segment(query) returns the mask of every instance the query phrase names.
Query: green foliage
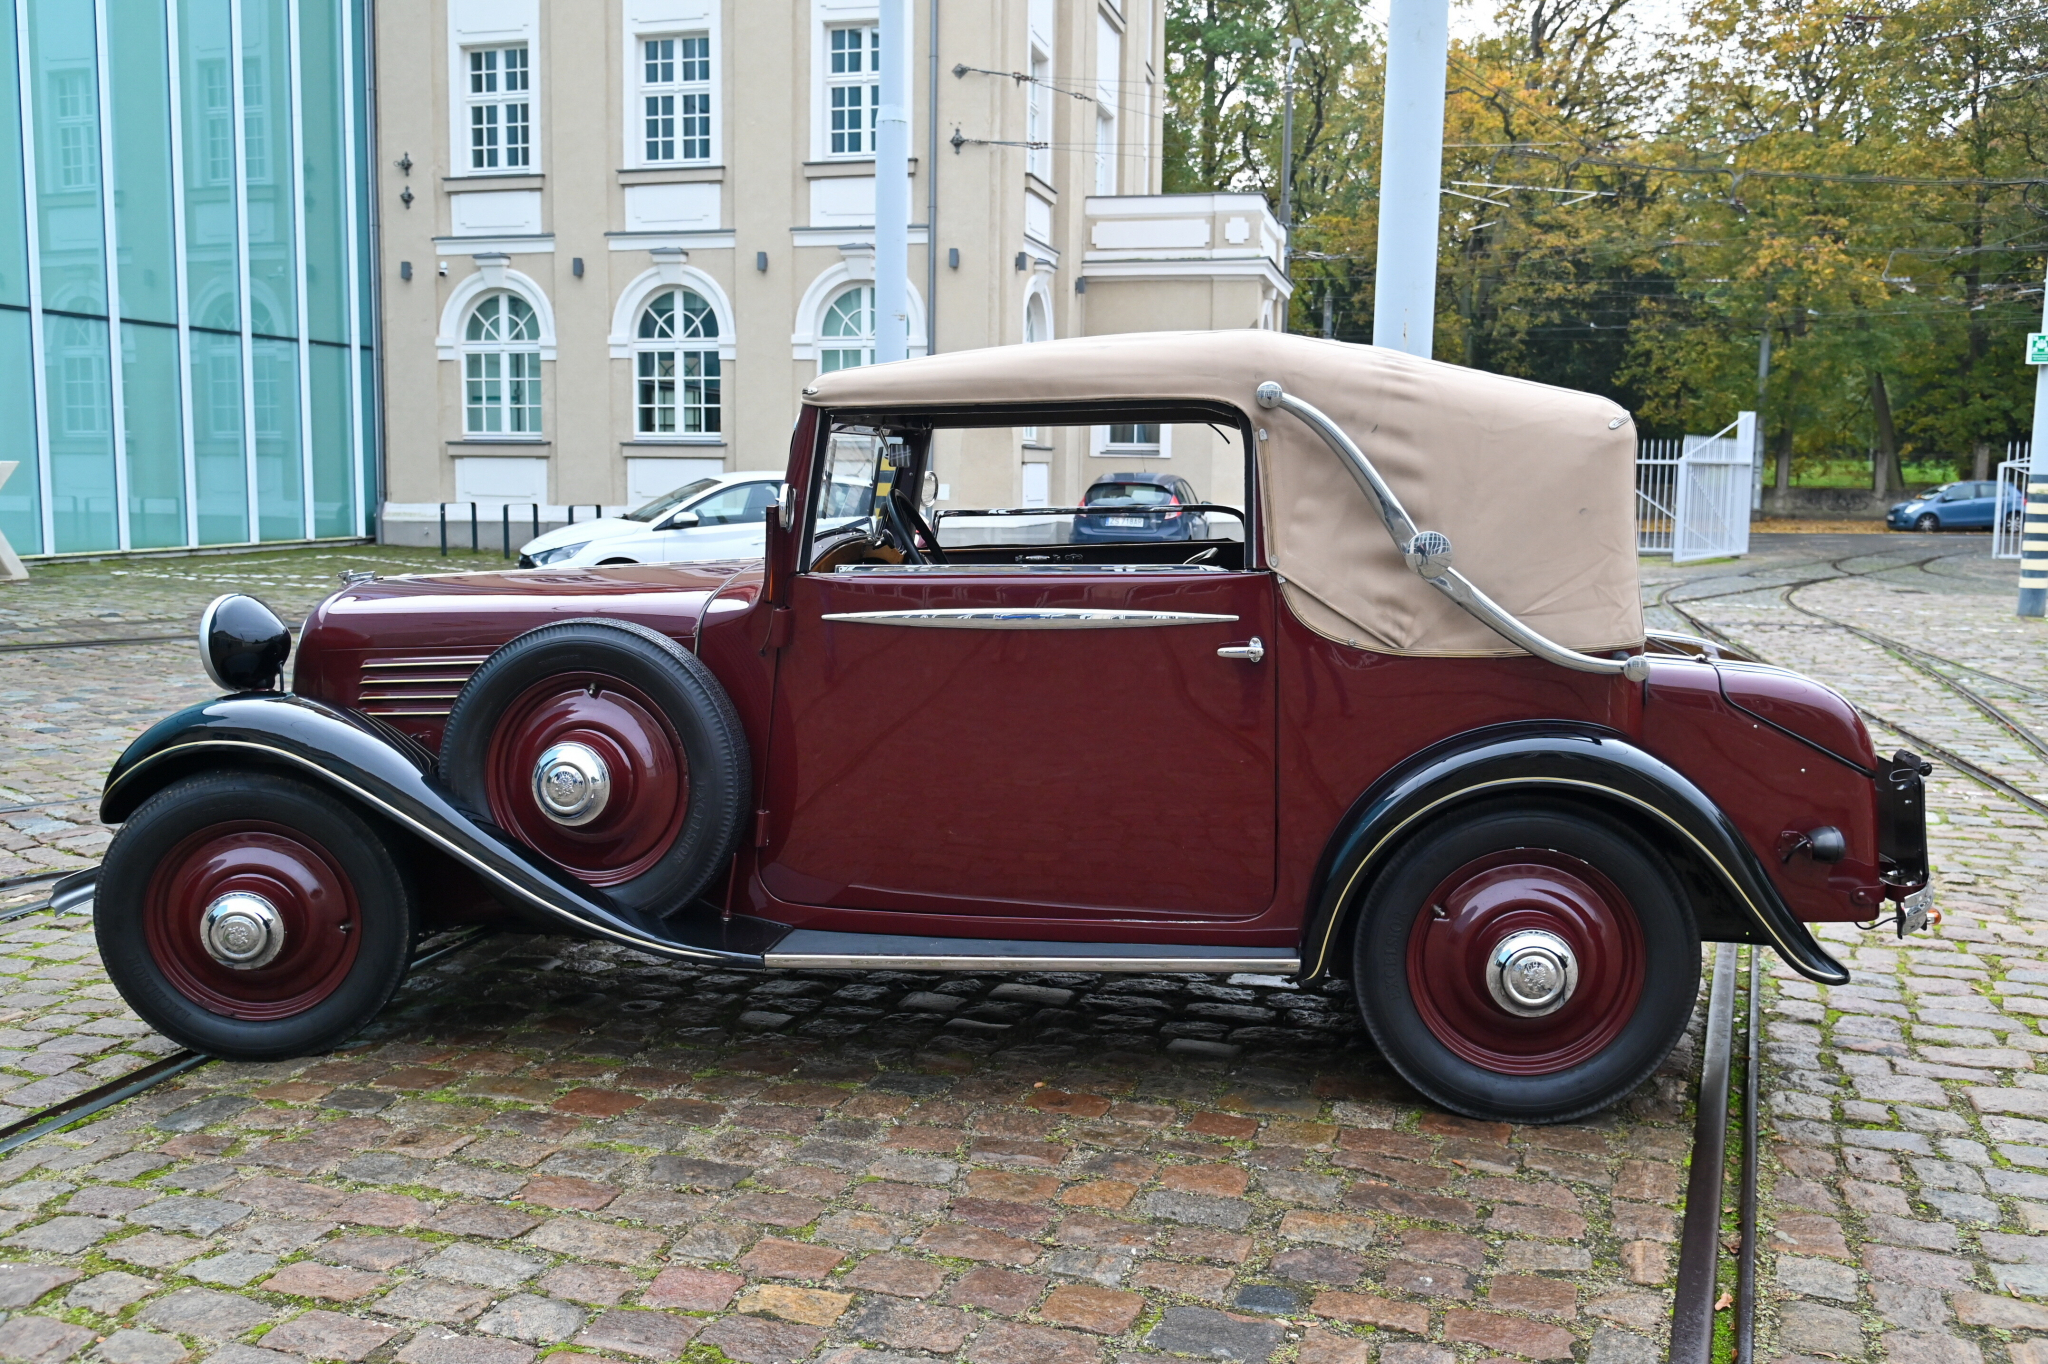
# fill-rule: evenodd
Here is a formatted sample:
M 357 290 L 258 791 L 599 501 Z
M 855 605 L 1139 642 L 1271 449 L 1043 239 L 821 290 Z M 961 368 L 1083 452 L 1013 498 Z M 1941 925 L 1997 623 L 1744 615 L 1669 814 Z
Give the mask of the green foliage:
M 1769 449 L 1832 483 L 1843 460 L 1868 470 L 1882 437 L 1873 398 L 1882 378 L 1902 459 L 1964 470 L 1980 445 L 1994 464 L 2031 421 L 2033 377 L 2021 356 L 2023 334 L 2037 326 L 2048 228 L 2048 6 L 1995 7 L 1985 0 L 1696 0 L 1669 33 L 1639 26 L 1627 0 L 1504 0 L 1480 33 L 1454 40 L 1450 54 L 1436 343 L 1437 358 L 1605 393 L 1632 408 L 1645 435 L 1714 431 L 1759 402 L 1759 342 L 1770 336 L 1769 377 L 1762 404 Z M 1383 46 L 1352 5 L 1310 0 L 1171 0 L 1167 81 L 1167 188 L 1261 190 L 1277 202 L 1282 63 L 1290 36 L 1305 39 L 1296 89 L 1294 329 L 1364 341 L 1370 335 Z

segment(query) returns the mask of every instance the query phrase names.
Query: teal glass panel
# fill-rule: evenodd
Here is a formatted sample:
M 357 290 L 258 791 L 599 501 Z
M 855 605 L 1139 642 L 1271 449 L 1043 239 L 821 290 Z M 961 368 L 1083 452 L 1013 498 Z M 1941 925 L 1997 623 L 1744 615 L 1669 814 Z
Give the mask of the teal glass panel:
M 131 545 L 140 549 L 184 545 L 186 538 L 182 428 L 177 333 L 173 328 L 125 322 L 121 327 L 124 423 Z
M 100 194 L 102 185 L 94 7 L 76 0 L 27 0 L 31 104 L 35 129 L 36 203 L 43 305 L 46 309 L 101 315 L 105 314 L 104 237 Z
M 248 541 L 247 471 L 244 444 L 241 344 L 238 335 L 196 330 L 191 337 L 191 374 L 198 533 L 201 545 Z
M 33 367 L 30 330 L 31 315 L 25 311 L 0 308 L 0 415 L 0 460 L 18 465 L 0 487 L 0 531 L 19 554 L 43 552 L 37 473 L 38 463 L 32 387 Z
M 107 18 L 119 300 L 122 317 L 169 323 L 176 322 L 170 105 L 166 17 L 162 0 L 107 0 Z
M 193 323 L 237 332 L 240 326 L 239 279 L 235 193 L 235 142 L 228 0 L 178 0 L 180 125 L 184 182 L 187 278 Z M 195 412 L 203 406 L 195 395 Z
M 364 0 L 346 0 L 348 12 L 344 20 L 350 25 L 353 61 L 348 74 L 353 100 L 356 179 L 351 211 L 355 220 L 358 335 L 352 338 L 360 343 L 373 343 L 377 322 L 374 308 L 372 243 L 370 237 L 368 211 L 372 189 L 372 169 L 366 151 L 370 144 L 363 74 L 367 39 Z
M 18 63 L 13 5 L 0 6 L 0 69 L 7 93 L 0 95 L 0 306 L 26 307 L 28 300 L 26 225 L 26 202 L 18 100 L 14 96 Z
M 312 444 L 314 519 L 314 534 L 321 538 L 359 535 L 353 505 L 354 497 L 351 395 L 349 385 L 349 353 L 346 347 L 316 342 L 309 347 L 310 409 L 305 427 Z
M 260 540 L 295 540 L 305 538 L 297 343 L 259 339 L 253 343 L 252 362 Z
M 54 550 L 59 553 L 117 548 L 118 542 L 114 471 L 112 398 L 108 325 L 102 320 L 46 315 L 44 319 L 45 383 L 51 417 L 50 447 Z
M 383 491 L 378 480 L 380 427 L 375 407 L 375 355 L 370 349 L 358 347 L 357 351 L 359 383 L 359 418 L 363 503 L 357 514 L 358 534 L 375 533 L 375 518 L 383 499 Z
M 292 73 L 286 0 L 244 0 L 242 11 L 243 38 L 242 81 L 244 144 L 248 201 L 249 302 L 251 331 L 263 335 L 289 337 L 298 336 L 295 240 L 295 171 L 292 154 Z
M 308 334 L 313 340 L 347 341 L 346 295 L 348 268 L 346 227 L 349 208 L 346 191 L 341 48 L 343 6 L 336 0 L 300 0 L 300 33 L 304 162 L 301 168 L 306 262 L 306 309 Z

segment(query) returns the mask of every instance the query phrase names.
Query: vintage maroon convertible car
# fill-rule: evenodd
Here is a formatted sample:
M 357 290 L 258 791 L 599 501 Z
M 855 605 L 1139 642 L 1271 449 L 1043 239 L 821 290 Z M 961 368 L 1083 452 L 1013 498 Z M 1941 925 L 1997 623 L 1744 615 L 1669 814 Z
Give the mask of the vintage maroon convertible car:
M 1241 332 L 1121 336 L 986 350 L 834 373 L 806 392 L 763 562 L 417 576 L 349 583 L 306 620 L 289 693 L 279 690 L 290 635 L 252 598 L 222 598 L 201 626 L 206 667 L 229 694 L 160 722 L 109 774 L 102 817 L 122 826 L 93 888 L 105 964 L 133 1008 L 173 1039 L 222 1057 L 276 1057 L 331 1047 L 387 1003 L 423 930 L 496 916 L 685 960 L 755 968 L 1267 973 L 1349 977 L 1374 1040 L 1405 1077 L 1449 1109 L 1527 1121 L 1562 1120 L 1610 1104 L 1646 1080 L 1682 1033 L 1697 996 L 1702 940 L 1763 942 L 1815 981 L 1847 980 L 1802 921 L 1923 921 L 1929 895 L 1918 757 L 1879 757 L 1852 707 L 1827 688 L 1691 639 L 1645 633 L 1638 598 L 1631 420 L 1606 400 L 1349 344 Z M 1135 534 L 1073 538 L 1067 509 L 954 516 L 935 507 L 935 459 L 965 486 L 976 457 L 1014 459 L 1015 428 L 1181 432 L 1242 473 L 1243 507 L 1202 506 L 1203 538 Z

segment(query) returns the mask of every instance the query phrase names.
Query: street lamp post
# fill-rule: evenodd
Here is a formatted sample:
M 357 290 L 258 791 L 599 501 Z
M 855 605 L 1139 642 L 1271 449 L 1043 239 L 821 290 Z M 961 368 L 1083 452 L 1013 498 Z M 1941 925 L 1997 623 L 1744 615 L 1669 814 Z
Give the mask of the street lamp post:
M 1428 358 L 1432 353 L 1448 41 L 1448 0 L 1390 0 L 1381 161 L 1373 344 Z
M 1296 61 L 1306 42 L 1298 36 L 1290 38 L 1283 82 L 1283 122 L 1281 158 L 1279 215 L 1282 232 L 1282 275 L 1291 283 L 1292 232 L 1293 124 L 1294 73 Z M 1281 298 L 1278 329 L 1284 333 L 1289 330 L 1289 298 Z

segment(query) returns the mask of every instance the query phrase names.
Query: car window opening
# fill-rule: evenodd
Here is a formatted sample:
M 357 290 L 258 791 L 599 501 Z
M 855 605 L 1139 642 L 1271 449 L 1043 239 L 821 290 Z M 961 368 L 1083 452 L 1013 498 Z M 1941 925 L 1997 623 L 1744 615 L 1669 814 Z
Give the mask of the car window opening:
M 1253 485 L 1248 430 L 1241 417 L 1218 422 L 1211 413 L 1141 413 L 1057 414 L 1019 410 L 1014 425 L 996 428 L 996 413 L 954 427 L 928 417 L 833 421 L 824 432 L 815 466 L 807 572 L 1172 570 L 1198 573 L 1242 570 L 1248 562 L 1246 492 Z M 1021 501 L 959 494 L 1000 482 L 991 464 L 1020 440 L 1024 468 Z M 1033 465 L 1033 456 L 1040 450 L 1083 452 L 1087 459 Z M 1049 473 L 1060 468 L 1068 486 L 1052 487 Z

